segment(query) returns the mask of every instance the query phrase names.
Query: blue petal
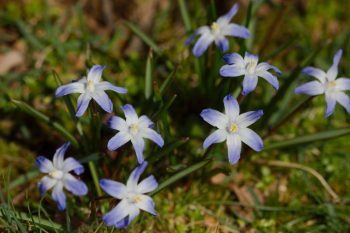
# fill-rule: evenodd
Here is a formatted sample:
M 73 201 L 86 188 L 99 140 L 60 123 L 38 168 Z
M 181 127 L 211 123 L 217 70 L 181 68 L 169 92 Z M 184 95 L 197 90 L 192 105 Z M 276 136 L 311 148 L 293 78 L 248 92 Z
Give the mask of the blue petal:
M 56 151 L 53 158 L 53 166 L 58 169 L 62 169 L 64 161 L 64 155 L 66 151 L 70 145 L 70 142 L 68 142 L 64 144 L 59 148 Z
M 237 77 L 245 74 L 245 70 L 244 66 L 239 65 L 235 64 L 233 65 L 225 65 L 220 68 L 220 75 L 224 77 Z
M 263 110 L 258 110 L 256 111 L 250 111 L 240 115 L 237 118 L 237 123 L 240 128 L 248 127 L 250 125 L 256 122 L 263 114 Z
M 336 77 L 338 73 L 338 68 L 339 62 L 342 56 L 342 51 L 343 53 L 342 49 L 339 49 L 337 53 L 335 55 L 333 59 L 333 63 L 329 70 L 327 72 L 327 79 L 330 81 L 334 80 Z
M 128 191 L 129 190 L 136 190 L 137 188 L 138 182 L 141 175 L 144 171 L 146 168 L 148 164 L 145 160 L 144 162 L 135 168 L 128 179 L 127 184 Z
M 122 199 L 125 197 L 127 190 L 126 191 L 126 186 L 123 184 L 122 183 L 107 179 L 101 179 L 100 182 L 99 182 L 102 189 L 111 196 L 116 198 L 118 199 Z
M 343 106 L 346 110 L 349 115 L 350 113 L 350 100 L 349 95 L 348 97 L 345 93 L 341 92 L 337 92 L 335 95 L 336 101 Z
M 324 93 L 324 88 L 322 84 L 318 81 L 310 81 L 312 82 L 308 82 L 294 89 L 295 94 L 306 94 L 312 96 L 319 95 L 323 93 Z
M 193 48 L 192 52 L 195 57 L 199 57 L 200 56 L 206 51 L 210 44 L 214 41 L 214 37 L 209 33 L 205 33 L 207 34 L 203 34 L 196 43 L 194 47 Z
M 109 82 L 105 81 L 104 81 L 102 82 L 101 82 L 97 84 L 96 83 L 96 88 L 102 91 L 109 90 L 111 90 L 117 93 L 123 94 L 127 93 L 127 89 L 125 88 L 119 87 L 114 85 Z
M 218 18 L 217 23 L 222 24 L 226 24 L 231 21 L 232 17 L 235 16 L 238 11 L 239 7 L 239 4 L 237 3 L 235 3 L 232 8 L 231 8 L 229 12 L 228 12 L 224 15 Z
M 137 192 L 142 194 L 154 191 L 158 186 L 158 183 L 153 175 L 151 175 L 143 180 L 143 181 L 138 184 L 137 188 Z
M 114 225 L 126 217 L 129 213 L 129 208 L 130 208 L 127 200 L 123 199 L 119 204 L 106 214 L 102 218 L 104 222 L 105 222 L 107 226 Z
M 154 127 L 154 123 L 145 115 L 141 115 L 143 116 L 140 116 L 139 121 L 139 127 L 144 128 L 152 128 Z
M 86 195 L 88 191 L 88 189 L 84 182 L 81 181 L 77 179 L 73 176 L 71 174 L 67 173 L 64 178 L 63 183 L 64 181 L 64 186 L 67 190 L 71 192 L 75 195 L 80 196 Z
M 138 136 L 133 138 L 132 137 L 131 141 L 135 150 L 138 162 L 140 164 L 144 162 L 143 152 L 144 150 L 144 141 L 142 137 Z
M 81 117 L 85 112 L 88 106 L 91 99 L 91 97 L 87 94 L 83 94 L 79 96 L 77 106 L 77 110 L 76 115 L 77 117 Z
M 264 72 L 260 71 L 257 75 L 261 77 L 271 84 L 275 90 L 278 90 L 279 86 L 279 83 L 277 77 L 266 71 Z
M 244 128 L 239 130 L 239 134 L 242 141 L 250 147 L 256 151 L 261 151 L 263 148 L 263 142 L 259 135 L 258 135 L 252 130 L 248 128 Z
M 123 110 L 123 111 L 125 115 L 127 124 L 129 125 L 137 122 L 138 120 L 138 116 L 135 110 L 132 105 L 128 104 L 125 105 L 120 108 Z
M 215 43 L 219 48 L 222 52 L 226 52 L 229 48 L 229 41 L 224 37 L 221 38 L 215 41 Z
M 46 191 L 50 189 L 56 184 L 57 180 L 53 179 L 48 176 L 44 176 L 40 181 L 38 185 L 40 194 L 42 196 Z
M 236 118 L 239 114 L 240 110 L 239 105 L 236 99 L 231 95 L 228 95 L 224 97 L 224 102 L 225 112 L 227 116 L 231 119 L 236 119 Z
M 119 132 L 108 141 L 107 148 L 111 151 L 116 150 L 120 147 L 125 144 L 129 141 L 130 141 L 130 137 L 128 133 L 124 132 Z
M 94 65 L 89 71 L 87 79 L 89 80 L 93 80 L 95 82 L 93 83 L 98 83 L 101 79 L 102 73 L 105 68 L 105 66 L 99 65 Z
M 219 143 L 224 141 L 226 139 L 227 135 L 226 131 L 222 129 L 219 129 L 217 130 L 208 136 L 205 140 L 203 144 L 203 148 L 206 149 L 211 145 L 215 143 Z
M 63 211 L 65 209 L 66 205 L 66 197 L 63 191 L 63 186 L 61 182 L 58 182 L 53 189 L 52 193 L 52 197 L 53 199 L 57 204 L 58 209 L 61 211 Z
M 349 90 L 350 90 L 350 79 L 348 78 L 339 78 L 335 80 L 336 84 L 336 89 L 340 91 Z
M 244 61 L 242 57 L 242 56 L 237 53 L 233 53 L 231 54 L 225 54 L 223 57 L 223 59 L 226 63 L 231 64 L 237 63 L 242 64 L 243 64 L 244 67 Z
M 125 120 L 121 118 L 116 116 L 112 116 L 112 118 L 111 116 L 107 122 L 107 126 L 110 128 L 120 131 L 127 131 L 128 127 L 128 126 Z
M 71 157 L 70 157 L 65 160 L 64 159 L 62 170 L 65 172 L 71 172 L 69 171 L 74 170 L 74 173 L 78 175 L 82 174 L 84 172 L 84 168 L 82 164 L 78 161 L 75 159 Z
M 193 40 L 196 36 L 201 34 L 210 33 L 210 30 L 208 26 L 202 26 L 200 27 L 196 30 L 186 39 L 185 44 L 186 45 L 188 46 Z
M 231 23 L 233 24 L 226 25 L 223 29 L 223 33 L 226 37 L 227 35 L 236 37 L 246 39 L 250 37 L 251 35 L 249 31 L 246 27 L 235 24 Z
M 205 121 L 213 126 L 217 127 L 222 129 L 225 128 L 228 121 L 228 118 L 222 113 L 216 110 L 210 109 L 203 109 L 200 115 Z
M 326 118 L 330 116 L 334 112 L 335 108 L 336 102 L 335 96 L 331 95 L 326 93 L 325 95 L 326 99 L 326 109 L 325 116 Z
M 245 56 L 244 59 L 246 63 L 247 63 L 253 60 L 257 62 L 255 63 L 257 63 L 259 59 L 258 55 L 252 54 L 248 52 L 245 52 Z
M 52 162 L 43 156 L 38 156 L 35 161 L 36 162 L 36 166 L 38 167 L 40 171 L 44 173 L 48 173 L 54 169 Z
M 164 141 L 160 134 L 159 134 L 155 131 L 153 129 L 147 128 L 142 130 L 142 137 L 143 137 L 147 138 L 151 140 L 155 143 L 160 147 L 163 147 L 164 143 Z
M 108 96 L 104 91 L 96 91 L 92 93 L 91 92 L 92 97 L 98 104 L 103 110 L 109 113 L 111 113 L 113 110 L 113 106 L 112 102 Z
M 258 78 L 255 74 L 246 74 L 243 81 L 243 88 L 242 95 L 246 96 L 248 94 L 254 90 L 255 90 L 256 86 L 257 86 Z
M 136 206 L 141 209 L 153 215 L 157 215 L 156 211 L 155 210 L 155 206 L 154 202 L 152 198 L 146 195 L 140 195 L 141 199 L 141 201 L 135 203 Z
M 60 97 L 68 94 L 75 93 L 83 93 L 85 92 L 85 88 L 83 83 L 77 82 L 73 82 L 75 83 L 72 83 L 60 86 L 61 87 L 58 87 L 55 93 L 56 97 Z
M 115 224 L 115 227 L 119 229 L 122 229 L 126 227 L 140 214 L 140 210 L 135 206 L 132 206 L 132 204 L 129 208 L 129 215 Z
M 307 67 L 303 69 L 302 72 L 303 73 L 310 76 L 317 78 L 320 82 L 324 83 L 326 79 L 326 73 L 322 70 L 317 68 L 311 67 Z
M 256 69 L 259 73 L 260 71 L 262 72 L 266 71 L 266 72 L 270 69 L 274 70 L 277 74 L 281 75 L 282 73 L 278 68 L 265 62 L 262 62 L 258 64 L 256 68 Z
M 232 165 L 236 163 L 237 163 L 240 158 L 241 148 L 241 141 L 238 135 L 236 134 L 232 134 L 227 137 L 227 141 L 228 155 L 229 163 Z

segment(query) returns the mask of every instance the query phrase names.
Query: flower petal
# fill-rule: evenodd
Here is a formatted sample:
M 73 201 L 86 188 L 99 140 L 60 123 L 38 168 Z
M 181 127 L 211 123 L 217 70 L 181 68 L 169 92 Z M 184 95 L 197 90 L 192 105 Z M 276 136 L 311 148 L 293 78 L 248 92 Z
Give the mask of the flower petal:
M 227 35 L 236 37 L 246 39 L 250 37 L 251 36 L 250 31 L 246 27 L 238 25 L 239 24 L 230 23 L 232 24 L 225 25 L 223 29 L 222 28 L 223 34 L 224 36 L 228 36 Z
M 277 73 L 278 74 L 282 74 L 282 72 L 276 67 L 265 62 L 262 62 L 258 64 L 256 68 L 257 73 L 258 72 L 263 71 L 269 71 L 267 70 L 271 69 Z
M 122 229 L 128 226 L 140 213 L 140 209 L 138 208 L 134 205 L 130 205 L 128 211 L 128 216 L 126 216 L 126 217 L 115 224 L 115 227 L 119 229 Z
M 104 91 L 99 91 L 95 90 L 97 91 L 91 93 L 91 97 L 95 100 L 102 109 L 107 112 L 110 113 L 113 111 L 113 106 L 112 102 L 108 96 Z
M 135 150 L 138 162 L 140 164 L 144 162 L 143 152 L 144 150 L 144 140 L 141 136 L 137 136 L 132 138 L 131 137 L 131 141 Z
M 214 40 L 214 38 L 212 34 L 210 33 L 206 33 L 202 35 L 195 44 L 195 45 L 192 50 L 192 52 L 195 57 L 199 57 L 200 56 L 206 51 L 209 46 Z
M 111 90 L 118 93 L 123 94 L 127 93 L 127 89 L 125 88 L 124 88 L 117 86 L 114 85 L 109 82 L 105 81 L 98 83 L 95 85 L 98 90 L 102 91 Z
M 244 62 L 243 58 L 240 54 L 236 53 L 232 53 L 230 54 L 226 54 L 223 56 L 223 60 L 230 65 L 236 63 L 240 64 L 243 68 L 244 66 Z
M 245 74 L 245 70 L 244 65 L 239 64 L 235 63 L 237 64 L 229 65 L 225 65 L 220 68 L 220 75 L 224 77 L 236 77 L 241 76 Z
M 207 108 L 209 109 L 203 109 L 200 115 L 203 119 L 205 121 L 213 126 L 218 127 L 216 128 L 224 129 L 226 126 L 228 121 L 228 117 L 222 113 L 216 110 Z
M 336 103 L 336 99 L 334 95 L 335 94 L 331 94 L 327 93 L 325 94 L 326 100 L 326 109 L 325 116 L 326 118 L 330 116 L 334 112 Z
M 146 178 L 141 182 L 138 184 L 137 188 L 137 192 L 142 194 L 154 191 L 158 186 L 158 183 L 153 175 L 150 175 L 150 176 Z
M 143 163 L 136 167 L 130 175 L 127 181 L 127 183 L 126 185 L 128 190 L 136 191 L 137 189 L 139 179 L 141 175 L 144 171 L 146 168 L 148 164 L 145 160 Z
M 271 84 L 275 90 L 278 90 L 279 86 L 279 83 L 277 77 L 271 74 L 270 72 L 266 71 L 259 71 L 261 72 L 257 72 L 257 76 L 260 76 L 261 77 Z
M 235 16 L 238 11 L 239 7 L 239 4 L 237 3 L 235 3 L 229 11 L 225 15 L 221 16 L 217 19 L 217 23 L 221 25 L 223 25 L 229 23 L 234 16 Z
M 36 165 L 42 173 L 47 173 L 51 172 L 54 168 L 52 162 L 48 159 L 43 156 L 38 156 L 35 161 L 36 163 Z
M 73 170 L 74 170 L 74 173 L 78 175 L 82 174 L 84 172 L 84 168 L 82 164 L 78 161 L 75 159 L 71 157 L 70 157 L 66 159 L 65 159 L 63 163 L 62 170 L 65 172 L 69 172 Z
M 83 83 L 78 82 L 74 82 L 69 84 L 68 84 L 58 87 L 55 93 L 56 97 L 60 97 L 68 94 L 75 93 L 83 93 L 85 92 L 85 88 Z
M 77 108 L 76 116 L 79 117 L 81 117 L 85 112 L 88 106 L 91 99 L 90 95 L 86 94 L 81 94 L 78 99 Z
M 108 141 L 107 148 L 111 151 L 116 150 L 123 145 L 127 143 L 131 139 L 129 134 L 126 132 L 119 132 Z
M 310 76 L 317 78 L 321 83 L 325 83 L 326 79 L 326 74 L 323 70 L 313 67 L 307 67 L 303 69 L 302 72 L 303 73 Z
M 203 148 L 206 149 L 211 145 L 217 143 L 219 143 L 225 141 L 227 137 L 227 133 L 226 130 L 222 129 L 219 129 L 215 131 L 208 136 L 203 143 Z
M 236 119 L 239 114 L 240 110 L 239 105 L 236 99 L 231 95 L 228 95 L 224 97 L 224 101 L 225 113 L 230 119 Z
M 141 136 L 147 138 L 151 140 L 155 143 L 160 147 L 163 147 L 164 143 L 164 141 L 160 134 L 158 134 L 155 130 L 148 128 L 144 128 L 146 129 L 142 129 L 142 133 Z
M 231 134 L 227 137 L 227 141 L 228 155 L 229 163 L 232 165 L 236 163 L 240 159 L 241 147 L 241 142 L 240 138 L 238 134 Z
M 125 120 L 120 117 L 114 116 L 112 116 L 112 118 L 111 116 L 107 122 L 107 126 L 110 128 L 120 131 L 126 131 L 128 130 L 128 126 Z
M 117 199 L 123 199 L 125 196 L 127 191 L 126 190 L 126 186 L 123 184 L 122 183 L 107 179 L 101 179 L 99 183 L 100 183 L 101 188 L 108 194 L 113 197 Z
M 99 65 L 94 65 L 89 71 L 87 78 L 87 80 L 93 80 L 95 84 L 96 83 L 100 82 L 103 70 L 105 69 L 105 66 Z
M 68 142 L 64 144 L 59 148 L 57 149 L 53 157 L 53 165 L 56 169 L 60 169 L 61 170 L 63 166 L 64 156 L 64 155 L 66 151 L 70 145 L 70 142 Z
M 246 96 L 248 94 L 254 90 L 255 90 L 256 86 L 257 86 L 258 78 L 255 74 L 246 74 L 243 81 L 243 88 L 242 95 Z
M 63 183 L 65 188 L 72 193 L 77 196 L 82 196 L 87 194 L 88 190 L 88 189 L 84 182 L 83 182 L 79 180 L 70 174 L 68 173 L 64 175 Z
M 55 179 L 53 179 L 48 176 L 44 176 L 40 181 L 38 185 L 40 194 L 42 196 L 46 191 L 50 189 L 56 184 L 57 180 Z
M 263 110 L 259 110 L 255 111 L 250 111 L 242 114 L 237 117 L 237 123 L 240 128 L 244 128 L 247 127 L 252 124 L 256 122 L 263 114 Z
M 155 204 L 152 198 L 146 195 L 139 195 L 139 196 L 141 200 L 135 203 L 135 204 L 138 208 L 147 212 L 153 215 L 157 215 L 156 211 L 155 210 Z
M 138 120 L 139 119 L 137 114 L 135 110 L 132 105 L 128 104 L 125 105 L 120 108 L 123 110 L 123 111 L 125 115 L 127 124 L 130 125 L 137 122 Z
M 61 211 L 63 211 L 65 209 L 66 205 L 66 197 L 63 191 L 63 185 L 61 181 L 57 182 L 53 189 L 52 193 L 52 197 L 53 199 L 57 204 L 58 209 Z
M 322 84 L 318 81 L 310 81 L 312 82 L 308 82 L 296 88 L 295 87 L 294 93 L 297 94 L 306 94 L 312 96 L 319 95 L 324 93 L 324 88 Z
M 336 84 L 336 90 L 341 91 L 350 90 L 350 80 L 349 78 L 345 78 L 341 77 L 342 78 L 339 78 L 335 80 Z
M 343 106 L 346 110 L 349 115 L 350 113 L 350 100 L 349 96 L 342 92 L 337 92 L 335 95 L 336 101 Z
M 185 44 L 185 45 L 189 45 L 197 35 L 208 33 L 210 33 L 210 28 L 207 26 L 202 26 L 200 27 L 186 39 Z
M 337 53 L 335 55 L 333 59 L 333 63 L 332 65 L 327 72 L 327 77 L 328 81 L 333 81 L 336 77 L 338 73 L 338 65 L 340 60 L 342 56 L 342 51 L 343 53 L 342 49 L 339 49 Z
M 244 60 L 245 64 L 254 63 L 256 63 L 257 64 L 259 59 L 258 55 L 252 54 L 248 52 L 245 52 L 245 55 Z
M 102 218 L 106 225 L 109 226 L 114 225 L 126 217 L 129 213 L 130 206 L 131 206 L 126 199 L 123 199 L 119 204 L 106 214 Z
M 226 52 L 229 48 L 229 41 L 224 37 L 220 37 L 220 38 L 215 40 L 215 43 L 218 48 L 219 46 L 219 48 L 222 52 Z
M 250 147 L 256 151 L 261 151 L 263 148 L 263 142 L 259 135 L 257 134 L 252 130 L 248 128 L 244 128 L 239 130 L 239 134 L 242 141 Z
M 140 116 L 139 121 L 138 123 L 140 128 L 152 128 L 154 127 L 154 123 L 145 115 L 141 115 L 143 116 Z

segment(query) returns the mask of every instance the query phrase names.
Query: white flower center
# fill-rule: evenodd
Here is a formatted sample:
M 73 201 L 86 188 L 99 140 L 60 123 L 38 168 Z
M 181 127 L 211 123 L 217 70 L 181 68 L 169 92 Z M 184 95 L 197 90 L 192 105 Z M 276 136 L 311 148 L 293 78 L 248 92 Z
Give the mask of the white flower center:
M 142 200 L 142 199 L 141 195 L 137 194 L 129 194 L 129 196 L 127 198 L 128 202 L 131 203 L 135 204 L 141 202 Z
M 139 131 L 139 124 L 137 123 L 133 123 L 135 124 L 131 124 L 129 127 L 129 132 L 133 134 L 137 134 Z
M 87 80 L 87 87 L 86 87 L 89 92 L 94 92 L 95 88 L 93 80 Z
M 256 69 L 257 64 L 257 60 L 254 60 L 252 59 L 248 61 L 245 66 L 246 70 L 248 74 L 254 74 Z
M 218 34 L 220 31 L 220 26 L 217 22 L 213 22 L 211 26 L 211 29 L 214 34 Z
M 237 124 L 233 123 L 230 123 L 227 127 L 227 132 L 233 134 L 231 133 L 236 133 L 238 131 L 238 127 Z
M 58 179 L 62 179 L 64 174 L 62 171 L 58 170 L 53 170 L 53 171 L 49 173 L 49 175 L 51 178 Z

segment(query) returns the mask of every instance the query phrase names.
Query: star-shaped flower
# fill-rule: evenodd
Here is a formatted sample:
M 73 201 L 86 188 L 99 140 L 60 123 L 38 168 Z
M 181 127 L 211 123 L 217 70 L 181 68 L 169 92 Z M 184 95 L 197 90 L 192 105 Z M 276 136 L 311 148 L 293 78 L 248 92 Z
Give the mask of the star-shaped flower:
M 213 22 L 211 26 L 202 26 L 197 29 L 185 42 L 187 45 L 191 43 L 194 38 L 198 35 L 200 35 L 199 39 L 194 46 L 192 51 L 194 56 L 198 57 L 202 55 L 207 49 L 209 45 L 213 42 L 219 47 L 222 52 L 226 52 L 229 48 L 229 41 L 224 36 L 231 36 L 243 38 L 245 39 L 250 37 L 250 33 L 247 28 L 230 22 L 233 16 L 235 16 L 239 8 L 238 2 L 230 9 L 228 13 L 218 18 L 216 22 Z
M 101 188 L 107 193 L 113 197 L 121 200 L 116 207 L 115 207 L 109 212 L 103 216 L 103 221 L 109 226 L 113 225 L 118 228 L 125 228 L 140 214 L 140 210 L 143 210 L 155 216 L 156 214 L 155 205 L 151 197 L 145 195 L 145 193 L 152 192 L 157 188 L 158 184 L 153 175 L 149 176 L 141 182 L 139 184 L 138 182 L 141 175 L 147 166 L 147 162 L 144 162 L 136 168 L 131 174 L 127 182 L 126 186 L 123 184 L 112 180 L 106 179 L 101 179 L 100 184 Z
M 312 67 L 308 67 L 304 68 L 302 72 L 305 74 L 315 77 L 317 81 L 308 82 L 296 88 L 294 92 L 297 94 L 306 94 L 312 96 L 320 95 L 325 93 L 326 103 L 326 108 L 325 117 L 329 116 L 334 112 L 336 103 L 337 102 L 345 108 L 348 114 L 350 114 L 350 100 L 349 96 L 344 93 L 344 91 L 350 90 L 350 79 L 342 77 L 337 79 L 336 78 L 338 74 L 338 65 L 340 60 L 342 56 L 342 49 L 340 49 L 335 55 L 333 59 L 333 63 L 327 72 L 327 73 L 320 69 Z
M 135 150 L 138 161 L 141 164 L 144 160 L 143 154 L 144 148 L 144 139 L 142 138 L 147 138 L 151 140 L 156 143 L 159 147 L 163 147 L 164 141 L 161 136 L 161 135 L 151 128 L 155 125 L 147 116 L 143 115 L 139 118 L 134 108 L 129 104 L 125 104 L 122 108 L 126 118 L 126 120 L 116 116 L 111 117 L 108 122 L 108 126 L 111 128 L 119 131 L 116 135 L 109 140 L 107 145 L 108 149 L 112 151 L 117 149 L 128 142 L 131 141 Z
M 39 169 L 42 173 L 48 174 L 42 178 L 39 183 L 39 189 L 41 196 L 49 189 L 53 188 L 52 195 L 53 200 L 57 202 L 58 210 L 64 210 L 66 206 L 66 197 L 63 191 L 63 187 L 77 196 L 86 195 L 88 190 L 84 182 L 79 180 L 69 173 L 69 172 L 73 170 L 75 174 L 79 175 L 84 172 L 84 168 L 78 161 L 71 157 L 64 160 L 64 154 L 71 143 L 65 143 L 64 145 L 57 149 L 55 155 L 54 153 L 53 162 L 42 156 L 38 156 L 36 160 L 36 164 Z
M 263 110 L 253 111 L 247 112 L 239 115 L 240 110 L 239 105 L 236 99 L 233 96 L 229 95 L 224 98 L 225 114 L 213 109 L 204 109 L 200 114 L 203 119 L 210 124 L 218 128 L 217 130 L 216 130 L 206 138 L 203 144 L 203 148 L 206 149 L 211 145 L 215 143 L 219 143 L 226 140 L 228 151 L 228 157 L 230 164 L 235 164 L 239 160 L 241 151 L 242 142 L 243 142 L 256 151 L 261 151 L 263 148 L 263 142 L 261 138 L 252 130 L 247 127 L 257 121 L 263 114 Z
M 258 80 L 258 76 L 264 79 L 272 85 L 276 91 L 279 87 L 279 83 L 277 77 L 271 74 L 268 70 L 271 69 L 275 71 L 276 73 L 281 74 L 281 71 L 277 68 L 265 62 L 258 63 L 258 56 L 246 52 L 244 59 L 240 54 L 236 53 L 228 54 L 224 55 L 223 59 L 228 64 L 221 67 L 220 71 L 220 75 L 224 77 L 236 77 L 244 75 L 243 85 L 243 89 L 242 94 L 246 95 L 251 92 L 256 88 Z
M 127 93 L 127 89 L 113 85 L 106 81 L 101 81 L 102 73 L 106 66 L 94 65 L 90 70 L 87 77 L 83 77 L 83 78 L 75 82 L 58 87 L 55 94 L 57 98 L 72 93 L 79 93 L 81 94 L 78 99 L 76 116 L 81 117 L 85 112 L 88 106 L 91 99 L 94 99 L 101 108 L 110 113 L 113 111 L 113 105 L 107 94 L 104 92 L 107 90 L 111 90 L 115 92 L 123 94 Z

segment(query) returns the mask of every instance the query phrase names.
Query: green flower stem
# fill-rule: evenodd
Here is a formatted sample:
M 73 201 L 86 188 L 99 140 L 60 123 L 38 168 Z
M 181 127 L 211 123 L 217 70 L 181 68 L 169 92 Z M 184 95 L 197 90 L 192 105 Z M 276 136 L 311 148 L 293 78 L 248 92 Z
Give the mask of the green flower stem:
M 95 164 L 93 161 L 89 161 L 89 164 L 88 162 L 90 172 L 93 179 L 93 180 L 98 196 L 102 196 L 102 191 L 99 185 L 99 179 Z

